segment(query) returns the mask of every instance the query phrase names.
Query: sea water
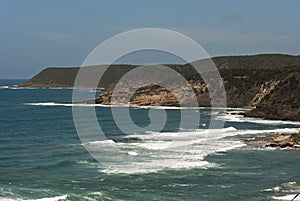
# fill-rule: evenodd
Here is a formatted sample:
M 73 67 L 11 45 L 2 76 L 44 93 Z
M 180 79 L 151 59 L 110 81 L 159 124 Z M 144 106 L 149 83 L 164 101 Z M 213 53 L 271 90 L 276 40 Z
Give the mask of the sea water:
M 0 201 L 31 200 L 50 201 L 59 200 L 192 200 L 291 200 L 300 190 L 300 152 L 293 150 L 280 150 L 265 148 L 261 143 L 262 139 L 280 133 L 291 133 L 299 131 L 300 122 L 272 121 L 246 118 L 236 113 L 245 111 L 238 109 L 229 109 L 225 112 L 213 112 L 208 108 L 194 109 L 200 116 L 199 128 L 195 130 L 180 127 L 180 110 L 172 108 L 156 107 L 157 110 L 166 110 L 167 116 L 167 122 L 162 130 L 151 130 L 143 132 L 123 133 L 114 122 L 110 107 L 89 105 L 95 109 L 98 119 L 107 139 L 100 141 L 93 141 L 88 145 L 103 152 L 100 162 L 93 158 L 85 148 L 85 144 L 80 140 L 75 127 L 72 114 L 72 107 L 87 107 L 87 105 L 56 104 L 55 102 L 72 101 L 72 89 L 32 89 L 8 88 L 25 80 L 0 80 L 0 87 Z M 149 107 L 124 107 L 129 110 L 131 117 L 135 124 L 142 127 L 149 124 Z M 225 122 L 224 127 L 217 129 L 209 129 L 210 118 Z M 86 93 L 94 93 L 93 90 L 86 89 Z M 122 151 L 116 155 L 114 149 Z M 112 162 L 119 159 L 119 163 Z

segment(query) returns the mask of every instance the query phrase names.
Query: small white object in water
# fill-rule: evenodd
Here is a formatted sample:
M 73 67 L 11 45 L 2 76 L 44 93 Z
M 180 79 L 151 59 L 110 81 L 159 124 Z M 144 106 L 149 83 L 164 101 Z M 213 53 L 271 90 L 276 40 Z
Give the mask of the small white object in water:
M 202 123 L 201 126 L 204 127 L 206 126 L 206 123 Z
M 135 156 L 139 154 L 133 151 L 129 151 L 128 154 L 128 155 Z

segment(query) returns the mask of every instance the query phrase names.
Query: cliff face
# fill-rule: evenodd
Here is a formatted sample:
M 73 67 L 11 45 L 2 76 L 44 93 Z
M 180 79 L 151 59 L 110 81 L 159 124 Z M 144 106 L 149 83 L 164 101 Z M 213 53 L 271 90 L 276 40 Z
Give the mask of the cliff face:
M 276 119 L 300 121 L 300 67 L 292 67 L 286 68 L 272 70 L 224 70 L 220 71 L 222 76 L 225 88 L 227 100 L 227 106 L 230 107 L 251 108 L 252 110 L 246 114 L 246 116 L 253 117 L 257 117 L 269 119 Z M 110 102 L 113 87 L 107 88 L 96 101 L 103 104 L 121 104 L 138 105 L 142 106 L 149 105 L 155 106 L 159 105 L 166 106 L 179 106 L 179 101 L 176 97 L 181 97 L 182 106 L 189 106 L 189 100 L 190 96 L 185 94 L 185 90 L 179 88 L 179 89 L 175 91 L 176 98 L 172 93 L 165 88 L 155 85 L 146 85 L 136 90 L 131 97 L 130 101 L 126 101 L 125 95 L 129 89 L 123 89 L 119 91 L 114 91 L 115 95 L 115 102 Z M 188 82 L 194 91 L 192 95 L 196 95 L 199 106 L 210 106 L 210 96 L 207 86 L 201 78 L 191 78 Z
M 250 102 L 247 107 L 251 108 L 255 107 L 254 108 L 262 102 L 266 97 L 267 96 L 275 90 L 280 82 L 281 81 L 270 80 L 270 81 L 263 83 L 260 88 L 258 92 Z
M 130 104 L 133 105 L 143 105 L 162 106 L 179 106 L 179 102 L 174 95 L 174 94 L 169 91 L 165 88 L 157 85 L 148 85 L 148 86 L 138 89 L 130 99 Z
M 300 73 L 299 72 L 289 75 L 288 77 L 282 80 L 272 89 L 273 87 L 268 88 L 271 89 L 270 93 L 266 93 L 265 97 L 261 101 L 255 108 L 246 114 L 247 116 L 264 118 L 271 119 L 292 120 L 296 121 L 300 121 Z
M 150 84 L 152 85 L 147 85 L 137 89 L 132 96 L 128 95 L 131 94 L 127 89 L 115 90 L 113 95 L 114 97 L 113 99 L 112 96 L 113 88 L 108 88 L 101 94 L 99 98 L 96 99 L 96 103 L 107 105 L 113 104 L 114 105 L 122 105 L 122 104 L 138 106 L 173 106 L 177 107 L 182 106 L 184 107 L 195 106 L 191 100 L 191 96 L 193 95 L 194 91 L 187 91 L 183 88 L 178 88 L 173 91 L 173 93 L 164 87 L 158 85 L 154 85 Z M 210 99 L 208 91 L 206 86 L 203 86 L 195 84 L 194 83 L 193 88 L 200 106 L 210 106 Z

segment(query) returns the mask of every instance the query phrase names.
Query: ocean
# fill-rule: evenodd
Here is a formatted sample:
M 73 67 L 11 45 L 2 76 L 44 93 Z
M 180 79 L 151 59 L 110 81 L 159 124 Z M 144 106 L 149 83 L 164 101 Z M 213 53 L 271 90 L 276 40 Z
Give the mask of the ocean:
M 224 112 L 213 112 L 208 108 L 194 109 L 200 116 L 199 128 L 195 130 L 180 127 L 180 110 L 169 108 L 157 107 L 156 110 L 166 110 L 167 122 L 162 131 L 151 130 L 126 134 L 117 127 L 111 114 L 111 107 L 95 106 L 96 115 L 107 139 L 102 141 L 95 141 L 89 145 L 103 153 L 100 162 L 93 158 L 78 135 L 74 124 L 71 105 L 65 104 L 55 104 L 54 102 L 72 101 L 72 89 L 30 89 L 10 88 L 6 86 L 17 85 L 25 80 L 0 80 L 0 129 L 0 201 L 32 200 L 37 201 L 46 201 L 63 200 L 72 201 L 113 200 L 168 200 L 172 201 L 193 200 L 221 201 L 246 200 L 292 200 L 295 195 L 300 192 L 300 152 L 293 150 L 280 150 L 265 148 L 261 142 L 265 137 L 272 136 L 278 133 L 292 133 L 300 130 L 300 122 L 270 121 L 251 118 L 246 118 L 239 114 L 245 110 L 231 108 Z M 133 121 L 141 127 L 149 125 L 149 107 L 125 107 L 129 112 Z M 226 122 L 223 129 L 209 129 L 210 118 Z M 164 145 L 171 145 L 172 149 L 165 149 Z M 121 150 L 116 157 L 113 150 Z M 86 89 L 86 93 L 93 93 L 93 91 Z M 114 164 L 115 160 L 122 161 Z

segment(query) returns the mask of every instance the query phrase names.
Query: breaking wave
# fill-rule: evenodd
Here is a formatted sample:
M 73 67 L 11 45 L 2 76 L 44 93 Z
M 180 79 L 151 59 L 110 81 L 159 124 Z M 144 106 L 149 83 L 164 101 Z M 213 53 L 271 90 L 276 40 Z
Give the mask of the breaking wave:
M 242 139 L 233 136 L 244 135 L 270 133 L 293 133 L 300 130 L 297 128 L 291 128 L 267 130 L 238 130 L 233 127 L 228 127 L 221 129 L 198 129 L 194 131 L 166 132 L 152 132 L 138 133 L 126 136 L 123 140 L 117 141 L 110 140 L 98 141 L 94 141 L 84 144 L 84 146 L 89 146 L 89 150 L 93 150 L 99 154 L 101 172 L 116 174 L 121 173 L 130 174 L 134 174 L 156 172 L 168 169 L 179 169 L 206 168 L 217 167 L 219 164 L 213 164 L 205 161 L 205 157 L 212 154 L 221 153 L 230 150 L 247 146 Z

